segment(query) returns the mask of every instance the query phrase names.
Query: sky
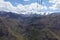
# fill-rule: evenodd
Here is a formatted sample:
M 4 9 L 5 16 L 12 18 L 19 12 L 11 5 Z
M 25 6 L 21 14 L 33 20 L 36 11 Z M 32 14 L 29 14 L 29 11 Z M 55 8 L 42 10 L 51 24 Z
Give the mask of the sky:
M 0 11 L 1 11 L 14 12 L 19 14 L 22 13 L 24 14 L 29 13 L 39 13 L 37 14 L 41 13 L 45 13 L 43 12 L 49 13 L 56 12 L 60 12 L 60 0 L 0 0 Z M 37 3 L 37 1 L 38 1 L 38 2 Z

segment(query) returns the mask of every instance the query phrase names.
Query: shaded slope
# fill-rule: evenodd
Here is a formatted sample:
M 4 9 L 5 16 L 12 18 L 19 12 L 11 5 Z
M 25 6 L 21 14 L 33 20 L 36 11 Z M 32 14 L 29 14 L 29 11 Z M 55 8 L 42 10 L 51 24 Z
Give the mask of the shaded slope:
M 7 35 L 7 37 L 8 39 L 6 39 L 6 40 L 26 40 L 23 38 L 23 35 L 19 34 L 18 32 L 16 32 L 17 29 L 15 30 L 14 28 L 17 28 L 17 21 L 11 20 L 5 18 L 0 18 L 0 19 L 2 23 L 0 25 L 2 24 L 2 26 L 0 26 L 1 30 L 4 30 L 2 32 L 4 32 L 5 35 Z M 12 39 L 11 38 L 9 39 L 8 37 L 9 37 L 9 35 L 12 35 L 12 38 L 15 37 L 14 39 Z M 5 40 L 5 39 L 3 39 L 3 37 L 2 37 L 2 40 Z M 5 34 L 5 33 L 7 33 L 7 34 Z M 15 38 L 17 38 L 15 39 Z M 4 26 L 3 25 L 4 25 Z M 1 28 L 2 27 L 2 28 Z M 14 30 L 13 29 L 14 29 Z M 6 31 L 6 32 L 5 32 Z M 3 35 L 4 36 L 4 35 Z M 5 37 L 6 37 L 6 36 Z
M 48 38 L 46 39 L 50 40 L 48 39 L 53 40 L 60 40 L 59 34 L 58 36 L 55 32 L 53 32 L 48 28 L 44 28 L 44 29 L 40 31 L 45 32 L 46 32 Z M 50 38 L 49 39 L 49 37 L 50 37 Z M 51 38 L 53 39 L 50 39 Z

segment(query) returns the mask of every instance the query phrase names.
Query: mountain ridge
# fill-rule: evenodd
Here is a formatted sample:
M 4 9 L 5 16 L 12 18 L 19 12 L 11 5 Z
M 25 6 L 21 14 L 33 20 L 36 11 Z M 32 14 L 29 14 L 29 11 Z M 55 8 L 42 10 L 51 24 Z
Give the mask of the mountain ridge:
M 2 12 L 4 11 L 0 12 L 0 40 L 60 40 L 60 34 L 59 36 L 60 31 L 59 33 L 60 29 L 60 15 L 59 13 L 55 14 L 57 13 L 53 13 L 48 15 L 44 15 L 32 14 L 31 16 L 27 16 L 22 14 L 17 14 L 10 12 Z

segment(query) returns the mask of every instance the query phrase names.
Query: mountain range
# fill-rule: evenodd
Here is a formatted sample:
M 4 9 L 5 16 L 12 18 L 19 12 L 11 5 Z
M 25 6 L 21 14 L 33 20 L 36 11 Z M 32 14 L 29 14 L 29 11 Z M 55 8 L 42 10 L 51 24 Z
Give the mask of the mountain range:
M 0 40 L 60 40 L 60 13 L 59 12 L 57 13 L 52 13 L 47 15 L 33 14 L 28 14 L 30 15 L 26 14 L 18 14 L 10 12 L 0 11 Z

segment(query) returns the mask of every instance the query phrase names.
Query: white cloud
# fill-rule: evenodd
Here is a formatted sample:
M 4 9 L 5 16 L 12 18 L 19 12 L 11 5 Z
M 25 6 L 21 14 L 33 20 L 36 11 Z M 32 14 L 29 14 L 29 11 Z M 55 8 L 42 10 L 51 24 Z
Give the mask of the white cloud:
M 49 7 L 49 8 L 53 10 L 57 10 L 60 9 L 60 0 L 49 0 L 50 3 L 55 3 L 53 5 Z
M 0 11 L 5 11 L 18 13 L 25 13 L 23 14 L 31 12 L 34 13 L 40 13 L 40 10 L 44 9 L 47 10 L 47 7 L 45 6 L 43 6 L 37 3 L 32 3 L 28 5 L 26 5 L 18 4 L 16 7 L 14 6 L 9 2 L 5 2 L 4 0 L 0 0 Z M 37 7 L 38 4 L 38 9 Z
M 60 3 L 60 0 L 49 0 L 49 2 L 54 3 Z

